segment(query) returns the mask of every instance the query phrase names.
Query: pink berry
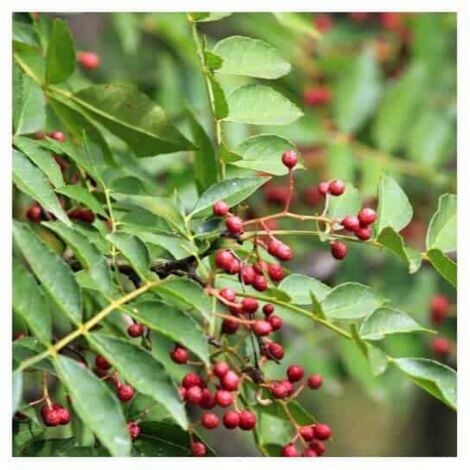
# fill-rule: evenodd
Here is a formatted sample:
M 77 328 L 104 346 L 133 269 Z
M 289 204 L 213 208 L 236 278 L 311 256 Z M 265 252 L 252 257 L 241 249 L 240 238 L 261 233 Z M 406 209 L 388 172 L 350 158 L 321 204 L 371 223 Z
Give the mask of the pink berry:
M 345 258 L 347 254 L 347 246 L 343 243 L 339 241 L 332 241 L 330 244 L 330 250 L 333 257 L 338 260 L 341 260 Z
M 363 241 L 365 241 L 371 238 L 372 232 L 371 227 L 369 226 L 365 227 L 361 227 L 354 232 L 357 238 Z
M 234 429 L 234 428 L 238 427 L 240 419 L 239 414 L 238 412 L 230 410 L 225 413 L 223 417 L 223 422 L 224 426 L 228 429 Z
M 266 290 L 267 288 L 267 283 L 266 278 L 262 275 L 258 274 L 260 275 L 256 275 L 256 276 L 253 283 L 253 288 L 258 291 L 261 292 Z
M 254 333 L 258 336 L 265 336 L 269 335 L 272 331 L 272 327 L 268 321 L 261 320 L 257 320 L 252 326 L 252 329 Z
M 99 55 L 93 52 L 89 51 L 84 51 L 82 52 L 78 52 L 77 57 L 79 64 L 84 68 L 89 70 L 93 70 L 100 66 L 100 59 Z
M 239 427 L 243 430 L 251 430 L 255 427 L 256 423 L 256 415 L 248 410 L 244 410 L 239 413 Z
M 133 388 L 130 385 L 126 384 L 122 384 L 118 386 L 117 390 L 117 394 L 119 399 L 124 402 L 130 401 L 134 396 L 135 392 Z
M 276 331 L 282 328 L 283 324 L 283 322 L 281 318 L 279 316 L 275 315 L 272 315 L 267 318 L 268 323 L 271 325 L 272 331 Z
M 203 398 L 203 391 L 201 387 L 196 385 L 189 387 L 186 392 L 186 401 L 194 405 L 199 405 L 201 402 Z
M 215 263 L 218 268 L 225 270 L 230 267 L 230 264 L 234 258 L 231 252 L 227 250 L 218 250 L 215 255 Z
M 297 364 L 293 364 L 288 367 L 287 372 L 288 381 L 293 382 L 301 381 L 304 375 L 304 371 L 303 367 Z
M 222 407 L 226 407 L 230 406 L 233 402 L 234 401 L 233 396 L 229 391 L 225 390 L 218 390 L 215 395 L 215 400 L 218 405 Z
M 65 135 L 60 131 L 54 131 L 48 134 L 53 139 L 61 143 L 65 141 L 66 139 Z
M 170 355 L 173 362 L 177 363 L 178 364 L 186 364 L 188 361 L 189 355 L 187 349 L 186 349 L 182 347 L 175 347 L 171 353 Z
M 240 276 L 244 284 L 249 285 L 251 285 L 254 281 L 256 274 L 255 270 L 252 266 L 248 266 L 244 265 L 240 268 Z
M 312 426 L 304 426 L 300 428 L 299 432 L 304 441 L 309 441 L 313 440 L 314 436 L 314 430 Z
M 229 209 L 229 208 L 228 204 L 223 201 L 217 201 L 217 202 L 213 204 L 212 208 L 214 216 L 216 216 L 220 217 L 224 216 L 228 213 Z
M 236 298 L 236 295 L 234 290 L 230 288 L 223 288 L 219 293 L 220 297 L 221 297 L 229 302 L 234 302 Z
M 182 383 L 183 387 L 187 389 L 193 386 L 202 386 L 203 384 L 201 377 L 197 374 L 193 372 L 188 372 L 183 378 Z
M 343 194 L 345 190 L 345 184 L 343 181 L 339 180 L 335 180 L 329 183 L 328 191 L 331 195 L 335 196 L 339 196 Z
M 290 443 L 291 444 L 288 444 L 282 448 L 281 455 L 283 457 L 298 457 L 299 455 L 297 450 L 294 444 Z
M 313 374 L 309 376 L 307 382 L 309 388 L 314 389 L 318 389 L 322 386 L 323 382 L 323 379 L 321 375 L 315 374 Z
M 438 356 L 446 356 L 450 353 L 451 349 L 451 345 L 448 339 L 447 339 L 443 337 L 438 337 L 432 340 L 431 346 L 433 353 Z
M 259 304 L 257 300 L 252 298 L 244 298 L 241 303 L 243 311 L 243 312 L 251 314 L 256 312 L 259 308 Z
M 294 168 L 296 166 L 298 158 L 296 152 L 292 150 L 287 150 L 289 151 L 284 152 L 282 156 L 282 161 L 285 166 L 290 169 Z
M 206 452 L 206 448 L 204 444 L 200 442 L 192 442 L 190 446 L 191 455 L 192 455 L 196 457 L 201 457 L 205 456 Z
M 270 356 L 275 359 L 277 360 L 281 360 L 284 356 L 284 351 L 283 347 L 279 344 L 274 342 L 272 342 L 267 345 L 267 350 Z
M 354 216 L 348 216 L 343 219 L 341 223 L 344 229 L 353 232 L 359 228 L 360 223 L 358 217 Z
M 316 451 L 312 449 L 308 448 L 304 450 L 302 454 L 303 457 L 318 457 L 318 455 Z
M 281 266 L 277 264 L 269 264 L 268 267 L 268 272 L 269 276 L 273 282 L 280 282 L 284 277 L 284 272 L 282 266 Z
M 373 209 L 369 208 L 364 208 L 362 209 L 361 209 L 357 216 L 361 227 L 366 227 L 372 224 L 376 221 L 377 215 L 375 211 Z
M 224 377 L 225 375 L 230 369 L 229 365 L 225 362 L 219 361 L 221 362 L 216 362 L 213 367 L 213 371 L 214 375 L 218 377 L 219 379 Z
M 239 386 L 240 380 L 238 376 L 234 371 L 230 370 L 222 377 L 221 381 L 221 385 L 224 390 L 229 391 L 235 391 L 237 390 Z
M 237 216 L 229 216 L 226 220 L 226 227 L 228 231 L 229 232 L 233 234 L 239 234 L 243 232 L 243 222 L 241 218 Z
M 238 259 L 234 258 L 233 257 L 229 265 L 226 269 L 225 271 L 229 274 L 235 274 L 239 273 L 240 269 L 240 263 Z
M 289 390 L 285 385 L 284 383 L 280 382 L 276 382 L 272 384 L 271 383 L 270 389 L 272 396 L 277 399 L 281 399 L 285 398 L 289 396 Z
M 217 415 L 213 413 L 209 412 L 207 412 L 202 415 L 201 420 L 201 424 L 204 428 L 209 429 L 213 429 L 217 427 L 219 423 L 219 419 Z
M 130 436 L 133 440 L 137 438 L 140 434 L 140 428 L 139 424 L 135 421 L 132 421 L 127 424 L 128 430 Z
M 319 423 L 314 426 L 314 432 L 315 438 L 321 441 L 327 440 L 331 437 L 332 433 L 330 428 L 327 424 Z
M 442 324 L 446 318 L 448 314 L 449 306 L 449 301 L 446 296 L 440 294 L 436 294 L 431 300 L 431 306 L 430 304 L 431 312 L 431 318 L 433 323 L 438 324 Z
M 329 183 L 327 182 L 320 182 L 318 185 L 318 192 L 323 196 L 325 196 L 329 191 Z
M 203 409 L 210 409 L 214 408 L 217 404 L 216 402 L 215 395 L 212 394 L 209 389 L 205 388 L 204 390 L 203 388 L 202 396 L 201 400 L 199 404 Z

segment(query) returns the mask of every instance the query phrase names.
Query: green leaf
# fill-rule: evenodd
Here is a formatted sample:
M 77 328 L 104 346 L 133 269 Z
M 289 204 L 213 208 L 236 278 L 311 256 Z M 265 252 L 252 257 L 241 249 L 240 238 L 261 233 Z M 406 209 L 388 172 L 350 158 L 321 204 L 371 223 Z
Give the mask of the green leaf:
M 144 324 L 150 329 L 154 330 L 191 350 L 209 366 L 209 355 L 208 344 L 203 332 L 195 321 L 180 311 L 163 303 L 154 301 L 138 302 L 132 306 L 132 316 L 140 322 Z
M 225 120 L 235 122 L 258 125 L 287 125 L 292 123 L 299 119 L 303 114 L 301 110 L 293 103 L 277 91 L 264 85 L 250 84 L 238 88 L 229 95 L 227 101 L 228 102 L 229 114 Z
M 339 320 L 348 320 L 360 318 L 367 316 L 376 309 L 382 306 L 387 300 L 381 295 L 369 287 L 358 283 L 349 282 L 339 285 L 331 290 L 328 294 L 322 301 L 322 307 L 326 317 L 330 319 Z
M 222 66 L 223 60 L 220 56 L 210 51 L 206 50 L 204 52 L 204 60 L 207 67 L 212 71 L 217 70 Z
M 13 310 L 21 316 L 35 336 L 44 344 L 49 344 L 51 339 L 52 331 L 52 325 L 50 313 L 41 289 L 32 275 L 14 258 L 13 261 L 13 270 L 12 274 L 13 282 Z
M 208 77 L 213 96 L 214 103 L 214 107 L 215 119 L 220 120 L 225 119 L 229 113 L 229 109 L 225 93 L 218 81 L 210 74 Z
M 343 141 L 336 141 L 329 144 L 327 151 L 326 162 L 328 169 L 328 174 L 332 177 L 347 181 L 354 181 L 355 177 L 356 157 L 350 144 Z M 375 184 L 374 186 L 374 192 L 375 190 Z
M 14 240 L 34 273 L 41 283 L 43 288 L 47 291 L 64 313 L 76 324 L 81 324 L 81 319 L 82 302 L 80 291 L 77 283 L 71 271 L 62 258 L 52 251 L 44 242 L 40 240 L 28 226 L 15 220 L 13 223 L 13 234 Z
M 239 144 L 235 149 L 235 153 L 239 155 L 241 159 L 231 163 L 239 168 L 245 168 L 275 175 L 282 175 L 287 174 L 288 170 L 282 162 L 282 154 L 287 150 L 296 150 L 295 144 L 291 141 L 283 137 L 273 134 L 260 134 L 251 137 Z M 297 165 L 297 168 L 301 168 L 303 165 Z
M 15 136 L 12 143 L 31 160 L 47 177 L 53 186 L 57 187 L 65 185 L 61 170 L 59 166 L 50 153 L 42 148 L 40 143 L 36 140 L 20 136 Z
M 44 225 L 58 235 L 65 243 L 71 247 L 80 263 L 88 272 L 98 291 L 109 297 L 115 290 L 111 279 L 111 275 L 105 258 L 100 253 L 96 247 L 81 233 L 68 227 L 57 221 L 55 222 L 45 222 Z
M 185 429 L 188 424 L 184 404 L 180 398 L 176 388 L 169 378 L 163 367 L 149 352 L 142 348 L 133 344 L 127 340 L 118 338 L 117 337 L 94 333 L 88 336 L 90 341 L 116 368 L 121 376 L 141 393 L 149 396 L 165 407 L 180 426 Z
M 223 59 L 222 66 L 218 69 L 218 73 L 230 75 L 238 75 L 266 79 L 276 79 L 289 73 L 291 68 L 290 64 L 281 57 L 277 50 L 269 44 L 261 40 L 242 36 L 230 36 L 218 42 L 214 48 L 214 52 Z
M 433 249 L 426 253 L 427 257 L 431 263 L 438 273 L 452 285 L 457 288 L 457 264 L 451 259 L 439 250 L 437 249 Z
M 306 16 L 298 13 L 280 12 L 274 12 L 273 14 L 279 23 L 289 29 L 295 32 L 303 35 L 307 35 L 314 39 L 320 39 L 321 35 L 315 28 L 312 21 L 309 19 L 310 15 Z
M 367 352 L 367 356 L 373 375 L 376 377 L 382 374 L 388 369 L 389 359 L 386 353 L 381 349 L 369 343 L 366 343 Z
M 111 14 L 114 27 L 121 43 L 122 48 L 126 54 L 137 54 L 141 38 L 141 34 L 143 33 L 140 28 L 140 18 L 134 13 L 120 11 L 116 13 Z
M 282 280 L 278 287 L 279 289 L 288 293 L 292 300 L 292 303 L 296 305 L 311 305 L 312 303 L 311 293 L 313 293 L 315 297 L 319 302 L 323 301 L 331 290 L 331 288 L 325 284 L 312 277 L 300 274 L 291 274 Z
M 353 133 L 359 130 L 375 109 L 380 90 L 380 83 L 379 78 L 380 71 L 374 50 L 368 48 L 355 57 L 347 70 L 340 74 L 334 88 L 333 98 L 333 114 L 340 130 L 346 133 Z
M 62 355 L 54 357 L 54 365 L 62 381 L 67 388 L 72 400 L 72 406 L 82 420 L 96 435 L 113 456 L 128 456 L 131 448 L 130 438 L 120 402 L 113 391 L 89 369 L 78 362 Z
M 223 200 L 231 207 L 236 205 L 248 198 L 252 194 L 260 187 L 270 179 L 263 177 L 248 177 L 246 178 L 236 178 L 228 179 L 213 185 L 206 190 L 199 199 L 189 217 L 206 215 L 211 212 L 212 206 L 215 202 Z
M 153 290 L 163 297 L 165 301 L 168 301 L 183 310 L 190 308 L 196 310 L 202 318 L 208 321 L 211 321 L 212 301 L 205 293 L 201 286 L 194 281 L 187 278 L 182 278 L 171 276 L 157 285 Z
M 140 228 L 135 230 L 135 232 L 145 243 L 159 246 L 167 251 L 176 259 L 187 257 L 192 253 L 191 243 L 187 239 L 181 238 L 175 235 L 168 235 L 156 234 L 148 232 L 142 232 Z
M 19 406 L 21 402 L 23 393 L 23 376 L 22 371 L 14 371 L 12 379 L 13 388 L 12 397 L 12 412 L 15 413 Z
M 372 312 L 362 323 L 359 332 L 362 339 L 375 341 L 383 339 L 385 336 L 393 334 L 419 332 L 431 332 L 422 326 L 406 313 L 398 310 L 387 307 L 382 307 Z
M 50 212 L 67 225 L 70 225 L 70 221 L 61 206 L 59 201 L 53 191 L 43 172 L 29 161 L 24 154 L 16 150 L 13 150 L 13 180 L 16 186 L 23 192 L 38 202 L 45 210 Z
M 223 19 L 232 15 L 232 13 L 230 12 L 210 12 L 212 13 L 204 12 L 197 12 L 195 13 L 190 13 L 190 18 L 191 16 L 192 21 L 199 22 L 209 22 L 218 21 Z
M 407 196 L 395 180 L 389 174 L 383 173 L 379 182 L 378 195 L 378 209 L 377 211 L 378 219 L 375 226 L 378 234 L 386 227 L 391 227 L 398 232 L 409 224 L 412 218 L 413 210 Z
M 423 83 L 425 76 L 425 68 L 420 64 L 415 63 L 388 89 L 379 107 L 378 113 L 372 131 L 373 137 L 376 144 L 385 152 L 393 152 L 400 148 L 406 139 L 406 133 L 414 119 L 414 113 L 421 97 L 423 89 Z
M 46 58 L 46 82 L 53 84 L 63 82 L 72 75 L 75 69 L 76 57 L 73 39 L 67 23 L 59 19 L 54 19 L 52 26 L 52 30 L 49 41 Z
M 122 254 L 129 262 L 141 279 L 149 279 L 150 262 L 150 258 L 147 247 L 137 236 L 122 232 L 115 232 L 106 236 L 106 239 L 112 243 Z
M 457 399 L 456 372 L 449 367 L 433 360 L 422 358 L 400 358 L 393 361 L 396 366 L 413 380 L 416 384 L 451 408 L 455 410 L 457 406 L 456 399 Z
M 202 126 L 198 121 L 193 111 L 188 108 L 187 113 L 191 131 L 191 135 L 198 149 L 194 151 L 194 163 L 195 177 L 199 193 L 200 193 L 218 181 L 219 177 L 219 163 L 211 140 Z
M 433 249 L 438 249 L 445 253 L 455 251 L 457 247 L 457 196 L 452 194 L 444 194 L 439 199 L 438 209 L 433 216 L 430 222 L 426 238 L 426 246 L 428 250 Z
M 390 227 L 385 227 L 380 233 L 377 240 L 382 246 L 399 257 L 408 264 L 410 274 L 414 273 L 419 270 L 422 261 L 420 252 L 406 245 L 403 237 Z
M 95 85 L 81 90 L 71 97 L 78 105 L 90 113 L 93 117 L 110 131 L 129 145 L 138 157 L 142 157 L 193 149 L 193 145 L 182 136 L 179 131 L 168 123 L 163 110 L 146 95 L 135 88 L 129 86 L 109 84 L 105 85 Z
M 361 198 L 358 190 L 354 186 L 347 182 L 346 183 L 346 187 L 344 193 L 338 197 L 329 197 L 328 200 L 327 214 L 331 219 L 341 220 L 348 215 L 355 214 L 361 209 Z
M 108 217 L 106 212 L 103 208 L 101 204 L 92 193 L 88 190 L 81 186 L 75 185 L 66 185 L 56 189 L 56 193 L 59 193 L 66 196 L 74 201 L 80 202 L 82 204 L 86 206 L 94 212 L 101 215 L 106 218 Z
M 36 82 L 28 76 L 21 73 L 18 66 L 14 63 L 13 88 L 13 126 L 15 135 L 28 134 L 44 129 L 46 121 L 46 104 L 44 95 L 42 90 Z

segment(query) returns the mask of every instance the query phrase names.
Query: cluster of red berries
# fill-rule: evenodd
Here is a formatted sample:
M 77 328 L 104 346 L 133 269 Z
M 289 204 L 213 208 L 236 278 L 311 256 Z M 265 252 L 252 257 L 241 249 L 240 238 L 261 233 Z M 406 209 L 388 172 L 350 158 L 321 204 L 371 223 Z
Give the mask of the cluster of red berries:
M 326 447 L 324 442 L 330 438 L 332 434 L 330 427 L 326 424 L 322 423 L 318 423 L 312 425 L 299 427 L 294 440 L 300 441 L 300 446 L 304 448 L 300 455 L 299 451 L 294 442 L 290 442 L 283 447 L 281 451 L 281 457 L 320 457 L 325 453 Z
M 448 298 L 441 294 L 437 294 L 432 297 L 430 305 L 430 315 L 432 323 L 436 325 L 442 325 L 448 317 L 450 309 L 450 304 Z M 442 336 L 436 336 L 431 342 L 431 351 L 437 356 L 443 358 L 447 357 L 451 353 L 453 345 L 450 340 Z
M 70 422 L 71 418 L 71 414 L 68 410 L 58 403 L 52 403 L 50 404 L 46 404 L 41 408 L 40 413 L 44 423 L 46 426 L 51 427 L 66 425 Z

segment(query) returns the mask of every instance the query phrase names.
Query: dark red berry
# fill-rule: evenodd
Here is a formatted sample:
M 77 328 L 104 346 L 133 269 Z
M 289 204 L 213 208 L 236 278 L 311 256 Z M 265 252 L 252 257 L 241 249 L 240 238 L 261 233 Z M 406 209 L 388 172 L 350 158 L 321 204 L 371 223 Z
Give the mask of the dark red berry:
M 176 363 L 179 364 L 185 364 L 188 362 L 189 354 L 186 348 L 179 346 L 174 348 L 170 355 L 172 360 Z
M 304 371 L 303 367 L 297 364 L 291 364 L 287 369 L 287 376 L 289 381 L 292 382 L 296 382 L 302 380 L 302 379 L 304 375 Z
M 372 224 L 376 221 L 377 215 L 375 211 L 373 209 L 369 208 L 364 208 L 359 211 L 359 212 L 357 216 L 361 227 L 366 227 Z
M 318 456 L 320 456 L 324 454 L 326 450 L 326 446 L 324 442 L 317 440 L 315 440 L 309 444 L 309 448 L 313 450 L 317 453 Z
M 100 66 L 100 59 L 99 55 L 94 52 L 90 51 L 82 51 L 77 53 L 77 59 L 79 64 L 84 68 L 88 70 L 93 70 Z
M 138 323 L 133 323 L 128 327 L 127 331 L 129 336 L 136 338 L 142 336 L 144 332 L 144 328 L 142 324 Z
M 253 284 L 253 288 L 258 291 L 261 292 L 266 290 L 268 286 L 267 283 L 266 279 L 263 275 L 259 274 L 255 277 Z
M 276 331 L 282 328 L 283 324 L 283 322 L 281 318 L 279 316 L 275 315 L 272 315 L 267 318 L 267 322 L 271 325 L 272 331 Z
M 216 414 L 209 412 L 207 412 L 202 415 L 201 420 L 201 424 L 204 428 L 209 429 L 213 429 L 217 427 L 219 423 L 219 418 Z
M 244 265 L 240 268 L 240 276 L 244 284 L 249 285 L 251 285 L 254 281 L 256 274 L 255 270 L 252 266 L 248 266 Z
M 330 428 L 327 424 L 319 423 L 314 426 L 314 432 L 315 438 L 321 441 L 327 440 L 331 437 L 332 433 Z
M 438 356 L 446 356 L 450 353 L 451 349 L 451 344 L 449 340 L 443 337 L 438 337 L 432 340 L 431 346 L 433 353 Z
M 318 457 L 318 455 L 316 451 L 312 449 L 308 448 L 304 450 L 302 454 L 303 457 Z
M 272 396 L 277 399 L 281 399 L 285 398 L 289 396 L 289 390 L 283 382 L 276 382 L 272 384 L 271 383 L 270 389 Z
M 297 450 L 294 444 L 291 443 L 286 445 L 282 448 L 281 455 L 283 457 L 298 457 L 299 455 Z
M 38 204 L 34 204 L 27 210 L 26 215 L 27 217 L 31 222 L 38 223 L 42 220 L 42 213 L 41 206 Z
M 233 234 L 239 234 L 243 232 L 243 222 L 241 218 L 237 216 L 229 216 L 226 220 L 226 227 L 228 231 L 229 232 Z
M 273 313 L 275 309 L 273 305 L 271 304 L 265 304 L 263 307 L 263 312 L 266 317 L 268 317 L 273 314 Z
M 90 210 L 82 208 L 77 208 L 68 212 L 68 217 L 73 220 L 77 220 L 90 224 L 94 223 L 95 217 L 94 213 Z
M 281 360 L 284 356 L 284 351 L 283 347 L 279 344 L 274 342 L 270 342 L 266 347 L 268 352 L 271 357 L 277 360 Z
M 272 327 L 268 321 L 261 320 L 258 320 L 252 325 L 252 329 L 254 333 L 258 336 L 265 336 L 269 335 L 272 331 Z
M 233 429 L 237 427 L 238 427 L 240 420 L 239 413 L 235 411 L 230 410 L 225 413 L 223 417 L 223 422 L 224 426 L 228 429 Z
M 369 225 L 366 227 L 361 227 L 354 232 L 357 238 L 363 241 L 369 240 L 372 234 L 372 231 Z
M 335 180 L 329 183 L 328 191 L 331 195 L 335 196 L 339 196 L 343 194 L 345 190 L 345 183 L 341 180 Z
M 235 318 L 233 319 L 225 318 L 222 323 L 221 332 L 227 334 L 234 334 L 238 331 L 239 327 L 239 323 Z
M 341 223 L 344 229 L 353 232 L 358 229 L 360 224 L 359 221 L 358 217 L 354 216 L 348 216 L 343 219 Z
M 65 135 L 60 131 L 54 131 L 48 134 L 53 139 L 60 142 L 64 142 L 66 139 Z
M 216 216 L 220 217 L 224 216 L 228 213 L 229 209 L 229 207 L 227 203 L 223 201 L 217 201 L 217 202 L 213 204 L 212 208 L 214 216 Z
M 200 376 L 197 374 L 193 372 L 189 372 L 183 377 L 182 382 L 183 387 L 187 389 L 193 386 L 202 386 L 203 382 Z
M 221 362 L 216 362 L 213 366 L 213 374 L 219 378 L 223 378 L 225 375 L 230 369 L 229 365 L 225 362 L 219 361 Z
M 140 435 L 140 428 L 139 424 L 135 421 L 132 421 L 127 423 L 127 426 L 130 437 L 134 440 L 135 439 Z
M 221 297 L 229 302 L 234 302 L 236 297 L 235 291 L 233 289 L 229 288 L 222 288 L 219 293 L 220 297 Z
M 253 266 L 254 269 L 256 274 L 263 274 L 263 275 L 267 272 L 268 268 L 268 264 L 266 261 L 262 260 L 258 260 Z M 268 249 L 269 251 L 269 247 L 268 245 Z M 278 243 L 280 242 L 275 242 Z
M 277 264 L 269 264 L 268 267 L 268 272 L 269 276 L 273 282 L 280 282 L 284 277 L 284 272 L 282 266 L 281 266 Z
M 252 298 L 244 298 L 241 303 L 243 312 L 248 313 L 254 313 L 258 310 L 259 306 L 259 304 L 257 300 Z
M 218 390 L 215 395 L 215 400 L 218 405 L 222 407 L 226 407 L 230 406 L 233 402 L 234 401 L 232 393 L 226 390 Z
M 299 429 L 299 432 L 304 441 L 311 441 L 314 437 L 314 430 L 312 426 L 304 426 Z
M 46 404 L 41 410 L 41 414 L 44 424 L 49 427 L 53 427 L 57 426 L 61 424 L 61 416 L 59 410 L 54 409 L 53 407 L 48 407 Z
M 111 366 L 111 365 L 105 357 L 101 355 L 97 355 L 95 358 L 95 366 L 99 369 L 103 370 L 107 370 L 112 367 Z
M 221 385 L 224 390 L 229 391 L 235 391 L 237 390 L 239 386 L 240 380 L 238 376 L 234 371 L 230 370 L 222 377 L 221 381 Z
M 288 396 L 290 396 L 295 390 L 293 385 L 290 381 L 286 380 L 281 380 L 281 382 L 286 389 L 287 391 Z
M 218 250 L 215 255 L 215 263 L 218 268 L 225 270 L 229 268 L 231 263 L 234 258 L 231 252 L 227 250 Z
M 339 241 L 332 241 L 330 244 L 330 250 L 333 257 L 338 260 L 341 260 L 345 258 L 348 252 L 347 247 L 345 244 Z
M 291 169 L 295 167 L 297 163 L 298 160 L 296 152 L 293 150 L 287 150 L 289 151 L 284 152 L 282 156 L 282 162 L 287 168 Z
M 206 453 L 206 448 L 204 444 L 200 442 L 192 442 L 190 446 L 191 454 L 192 455 L 196 457 L 204 457 Z
M 323 382 L 323 379 L 321 375 L 315 374 L 313 374 L 309 376 L 307 382 L 309 388 L 314 389 L 318 389 L 322 386 Z
M 117 394 L 119 399 L 124 402 L 130 401 L 134 396 L 135 393 L 134 388 L 127 384 L 122 384 L 118 386 L 117 390 Z
M 202 408 L 207 409 L 211 409 L 215 407 L 217 403 L 216 402 L 215 395 L 212 394 L 209 389 L 205 388 L 204 390 L 203 388 L 202 398 L 199 404 Z
M 242 305 L 237 303 L 238 304 L 232 304 L 228 306 L 229 309 L 233 316 L 240 316 L 243 312 Z
M 196 385 L 189 387 L 186 392 L 186 396 L 185 397 L 186 401 L 194 405 L 199 405 L 201 402 L 203 398 L 203 391 L 201 387 L 197 385 Z
M 239 260 L 235 258 L 233 258 L 230 263 L 226 271 L 229 274 L 238 274 L 240 270 L 240 267 L 241 265 Z
M 243 430 L 251 430 L 255 427 L 256 423 L 256 415 L 248 410 L 244 410 L 239 413 L 239 427 Z

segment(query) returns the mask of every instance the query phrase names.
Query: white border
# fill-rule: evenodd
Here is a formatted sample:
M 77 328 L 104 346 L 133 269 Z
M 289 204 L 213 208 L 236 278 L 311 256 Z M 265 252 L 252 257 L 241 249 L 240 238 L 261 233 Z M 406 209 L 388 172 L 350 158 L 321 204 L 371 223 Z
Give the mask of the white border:
M 1 340 L 0 349 L 2 389 L 1 397 L 0 460 L 6 468 L 48 470 L 57 468 L 71 470 L 118 468 L 127 468 L 132 465 L 142 469 L 214 469 L 221 466 L 225 470 L 255 467 L 261 469 L 311 468 L 334 469 L 344 466 L 349 470 L 384 469 L 396 469 L 397 465 L 402 470 L 421 468 L 470 468 L 469 376 L 470 344 L 468 337 L 470 330 L 470 290 L 465 284 L 470 278 L 470 261 L 467 246 L 470 240 L 470 215 L 468 211 L 470 199 L 469 144 L 470 76 L 469 72 L 470 46 L 470 24 L 469 3 L 464 0 L 351 0 L 290 0 L 286 2 L 271 0 L 182 1 L 160 2 L 153 0 L 112 1 L 82 0 L 4 0 L 0 2 L 1 20 L 0 32 L 1 48 L 0 102 L 2 106 L 2 113 L 0 189 L 0 219 L 3 229 L 0 233 L 0 258 L 2 268 L 0 272 L 0 309 L 3 325 L 8 317 L 9 328 L 0 328 Z M 241 458 L 186 459 L 163 458 L 155 459 L 140 458 L 134 460 L 118 458 L 98 459 L 56 458 L 26 459 L 11 459 L 11 431 L 10 418 L 11 388 L 10 379 L 11 349 L 11 179 L 10 147 L 11 105 L 11 15 L 13 11 L 85 12 L 110 11 L 328 11 L 336 12 L 353 11 L 458 11 L 458 124 L 459 266 L 460 288 L 458 292 L 459 320 L 458 337 L 459 376 L 458 385 L 458 458 L 337 458 L 303 459 Z M 356 430 L 360 437 L 360 422 Z

